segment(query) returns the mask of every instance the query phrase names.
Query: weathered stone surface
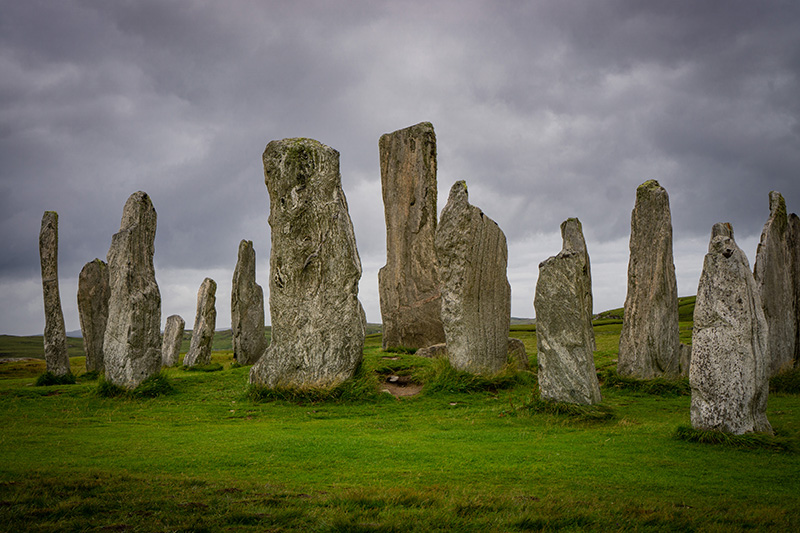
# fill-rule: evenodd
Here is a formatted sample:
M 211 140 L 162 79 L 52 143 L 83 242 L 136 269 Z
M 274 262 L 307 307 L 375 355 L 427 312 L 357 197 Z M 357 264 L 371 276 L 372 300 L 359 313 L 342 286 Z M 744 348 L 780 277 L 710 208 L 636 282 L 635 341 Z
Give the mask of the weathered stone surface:
M 562 402 L 581 404 L 592 404 L 602 401 L 593 358 L 591 321 L 587 319 L 586 295 L 592 291 L 586 287 L 585 258 L 583 252 L 564 248 L 559 254 L 540 263 L 534 302 L 536 313 L 539 387 L 542 398 Z
M 108 314 L 110 291 L 108 265 L 99 259 L 86 263 L 79 274 L 78 283 L 77 302 L 85 356 L 86 371 L 104 373 L 104 355 L 103 346 Z
M 466 182 L 458 181 L 451 188 L 447 204 L 442 211 L 435 239 L 438 268 L 442 298 L 442 315 L 450 363 L 454 368 L 478 374 L 491 374 L 500 371 L 507 362 L 507 342 L 510 323 L 510 286 L 507 279 L 507 249 L 506 238 L 499 226 L 478 208 L 469 204 Z
M 107 257 L 110 289 L 109 312 L 104 341 L 105 378 L 112 383 L 128 389 L 133 389 L 143 381 L 159 372 L 161 367 L 161 337 L 160 333 L 161 311 L 160 293 L 156 280 L 153 262 L 157 215 L 150 198 L 146 193 L 140 191 L 131 195 L 124 206 L 120 229 L 113 237 Z
M 397 347 L 420 348 L 445 341 L 441 315 L 441 297 L 438 285 L 434 241 L 437 222 L 436 140 L 432 124 L 425 122 L 381 136 L 379 143 L 382 188 L 387 234 L 387 262 L 378 275 L 381 310 L 383 325 L 383 350 Z
M 514 338 L 508 338 L 507 351 L 507 363 L 513 365 L 516 369 L 520 371 L 529 369 L 529 365 L 528 356 L 526 352 L 524 344 L 521 340 Z M 431 358 L 448 358 L 447 343 L 440 343 L 417 350 L 414 354 L 420 357 Z
M 692 346 L 680 342 L 679 373 L 680 377 L 686 378 L 689 376 L 689 372 L 691 364 Z
M 754 276 L 769 329 L 768 333 L 769 377 L 790 369 L 794 363 L 796 316 L 794 310 L 794 294 L 791 271 L 790 235 L 785 201 L 780 193 L 773 191 L 769 193 L 770 215 L 763 229 L 755 257 Z
M 800 217 L 793 213 L 789 217 L 790 250 L 791 256 L 791 275 L 794 292 L 795 332 L 794 353 L 794 367 L 800 367 Z
M 233 275 L 231 297 L 232 340 L 234 359 L 241 365 L 252 365 L 259 359 L 266 349 L 264 303 L 263 291 L 261 286 L 256 283 L 256 258 L 252 241 L 242 240 L 239 246 L 237 263 Z
M 446 343 L 439 343 L 417 350 L 414 354 L 420 357 L 431 358 L 447 358 L 448 356 L 447 347 Z
M 358 299 L 358 283 L 362 272 L 352 225 L 341 183 L 338 152 L 312 139 L 287 139 L 269 142 L 263 155 L 265 181 L 270 197 L 271 254 L 270 259 L 270 306 L 272 337 L 270 346 L 250 371 L 250 382 L 267 387 L 332 387 L 353 376 L 361 360 L 366 328 L 365 314 Z
M 170 315 L 166 320 L 162 344 L 162 365 L 165 367 L 172 367 L 178 365 L 180 350 L 184 334 L 185 324 L 184 319 L 178 315 Z
M 47 371 L 58 376 L 70 374 L 70 365 L 66 341 L 66 332 L 60 298 L 58 274 L 58 214 L 53 211 L 47 211 L 43 214 L 39 238 L 39 245 L 45 318 L 45 327 L 43 336 L 45 361 Z
M 622 375 L 646 379 L 657 377 L 675 377 L 679 375 L 679 361 L 680 357 L 677 290 L 672 247 L 672 228 L 668 194 L 655 180 L 649 180 L 637 188 L 636 203 L 632 213 L 627 294 L 624 307 L 623 325 L 619 345 L 618 372 Z
M 215 295 L 217 286 L 216 282 L 210 278 L 205 278 L 198 290 L 196 316 L 189 348 L 183 360 L 183 366 L 190 367 L 200 365 L 207 365 L 211 363 L 211 353 L 216 321 Z
M 692 390 L 691 423 L 696 429 L 715 430 L 738 434 L 756 431 L 771 433 L 771 427 L 766 417 L 766 408 L 768 395 L 767 324 L 761 304 L 758 290 L 745 255 L 734 242 L 732 229 L 729 224 L 715 224 L 699 283 L 695 308 L 690 382 Z
M 586 280 L 585 286 L 586 292 L 584 299 L 587 310 L 587 317 L 591 343 L 590 346 L 592 351 L 596 350 L 596 346 L 592 322 L 593 316 L 593 302 L 591 272 L 590 259 L 579 219 L 575 218 L 568 218 L 560 226 L 562 238 L 562 249 L 567 250 L 573 250 L 582 254 L 584 264 L 583 269 Z

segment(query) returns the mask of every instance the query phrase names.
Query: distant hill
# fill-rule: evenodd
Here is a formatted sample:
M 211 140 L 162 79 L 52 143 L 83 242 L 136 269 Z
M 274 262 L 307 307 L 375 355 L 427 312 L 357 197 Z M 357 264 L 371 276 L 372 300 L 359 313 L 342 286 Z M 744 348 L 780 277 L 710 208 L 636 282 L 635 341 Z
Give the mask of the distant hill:
M 692 321 L 696 298 L 696 296 L 678 297 L 679 313 L 679 321 L 682 322 Z M 604 320 L 615 319 L 622 320 L 624 313 L 624 308 L 618 308 L 601 312 L 595 316 L 595 320 Z

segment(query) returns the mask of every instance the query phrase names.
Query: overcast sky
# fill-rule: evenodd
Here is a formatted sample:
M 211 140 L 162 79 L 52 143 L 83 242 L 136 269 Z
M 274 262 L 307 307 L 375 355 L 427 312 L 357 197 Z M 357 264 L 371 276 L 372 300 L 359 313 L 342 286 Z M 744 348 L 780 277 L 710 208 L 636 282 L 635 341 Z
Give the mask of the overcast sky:
M 268 197 L 260 157 L 270 139 L 311 137 L 340 151 L 342 177 L 364 269 L 359 292 L 370 322 L 380 322 L 376 271 L 385 264 L 385 236 L 378 153 L 379 135 L 425 121 L 434 123 L 438 148 L 439 209 L 454 181 L 467 180 L 471 202 L 500 224 L 508 239 L 513 316 L 530 317 L 539 263 L 560 250 L 559 223 L 573 215 L 582 221 L 593 270 L 595 312 L 622 306 L 625 298 L 630 216 L 638 184 L 656 178 L 670 193 L 679 295 L 694 295 L 712 224 L 729 220 L 751 263 L 768 210 L 768 191 L 780 190 L 790 211 L 800 211 L 800 2 L 794 1 L 431 1 L 328 1 L 0 0 L 0 334 L 41 334 L 44 321 L 37 237 L 44 210 L 59 212 L 61 297 L 68 331 L 79 328 L 76 299 L 78 273 L 87 261 L 105 257 L 128 195 L 140 189 L 150 194 L 158 214 L 155 265 L 162 298 L 162 321 L 175 312 L 193 325 L 197 290 L 206 275 L 217 280 L 217 329 L 230 328 L 230 285 L 240 239 L 253 240 L 258 260 L 257 279 L 268 295 L 269 257 Z

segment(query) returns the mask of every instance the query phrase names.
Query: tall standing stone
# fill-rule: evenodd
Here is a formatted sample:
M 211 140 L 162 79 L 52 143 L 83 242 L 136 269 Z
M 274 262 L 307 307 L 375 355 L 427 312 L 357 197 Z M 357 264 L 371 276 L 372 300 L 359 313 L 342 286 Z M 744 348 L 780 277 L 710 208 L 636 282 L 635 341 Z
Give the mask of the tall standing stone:
M 79 275 L 78 284 L 77 301 L 86 363 L 86 371 L 103 373 L 105 369 L 103 344 L 108 316 L 110 291 L 108 265 L 99 258 L 85 264 Z
M 366 328 L 364 311 L 358 299 L 358 283 L 361 276 L 361 266 L 354 233 L 341 183 L 338 151 L 311 139 L 285 139 L 269 142 L 263 155 L 265 179 L 270 199 L 271 254 L 270 259 L 270 306 L 272 337 L 270 346 L 250 371 L 250 383 L 268 387 L 332 387 L 353 376 L 361 361 Z
M 184 319 L 178 315 L 170 315 L 166 320 L 162 344 L 162 365 L 165 367 L 172 367 L 177 365 L 184 333 L 185 325 Z
M 47 211 L 43 214 L 39 238 L 39 245 L 45 317 L 45 327 L 43 336 L 45 361 L 47 371 L 58 376 L 70 374 L 70 365 L 66 341 L 66 331 L 60 298 L 58 274 L 58 214 L 54 211 Z
M 791 273 L 792 283 L 794 291 L 795 340 L 794 345 L 794 367 L 800 367 L 800 217 L 793 213 L 789 217 L 790 241 L 791 263 Z
M 441 296 L 438 285 L 434 240 L 437 222 L 436 139 L 432 123 L 425 122 L 382 136 L 379 141 L 381 180 L 387 232 L 387 262 L 378 275 L 383 332 L 382 341 L 384 351 L 396 347 L 421 348 L 444 342 L 445 337 L 441 317 Z
M 631 218 L 630 251 L 627 292 L 624 308 L 623 325 L 619 343 L 618 372 L 623 375 L 646 379 L 657 377 L 677 377 L 680 372 L 680 352 L 677 289 L 672 248 L 672 228 L 668 193 L 654 179 L 644 183 L 637 188 L 636 201 Z
M 198 291 L 197 300 L 196 316 L 189 349 L 184 357 L 183 366 L 190 367 L 200 365 L 207 365 L 211 363 L 211 354 L 216 321 L 215 295 L 217 286 L 216 282 L 210 278 L 205 278 Z
M 586 318 L 588 322 L 588 330 L 590 337 L 590 347 L 592 351 L 596 350 L 596 346 L 592 322 L 593 316 L 593 302 L 591 272 L 590 259 L 579 219 L 575 218 L 569 218 L 560 225 L 562 240 L 562 248 L 565 250 L 574 250 L 582 255 L 584 264 L 582 268 L 586 282 L 584 286 L 587 292 L 584 296 L 583 300 L 586 306 Z
M 694 313 L 694 324 L 691 367 L 689 374 L 692 392 L 691 409 L 691 424 L 697 429 L 722 431 L 735 434 L 751 432 L 772 432 L 766 413 L 768 391 L 767 324 L 762 307 L 758 290 L 745 255 L 735 244 L 731 224 L 716 224 L 712 230 L 712 235 L 699 283 Z
M 239 246 L 237 263 L 233 275 L 231 297 L 232 342 L 235 360 L 242 365 L 250 365 L 256 362 L 266 349 L 264 303 L 263 291 L 261 286 L 256 283 L 256 258 L 252 241 L 242 240 Z
M 447 204 L 442 211 L 435 241 L 442 300 L 442 315 L 449 359 L 454 368 L 480 374 L 491 374 L 500 371 L 507 362 L 508 336 L 510 324 L 510 286 L 507 279 L 507 247 L 505 235 L 496 223 L 475 206 L 469 204 L 467 187 L 465 181 L 458 181 L 451 188 Z
M 113 236 L 112 243 L 107 256 L 110 288 L 109 312 L 104 341 L 105 376 L 111 383 L 132 390 L 143 381 L 158 373 L 161 367 L 161 337 L 160 333 L 161 313 L 161 300 L 153 263 L 157 216 L 150 197 L 140 190 L 129 197 L 123 209 L 120 231 Z
M 789 225 L 785 202 L 780 193 L 773 191 L 769 193 L 770 215 L 763 229 L 757 249 L 754 268 L 754 276 L 769 329 L 768 335 L 769 375 L 772 376 L 792 368 L 794 362 L 796 317 L 794 310 L 794 291 L 792 282 Z

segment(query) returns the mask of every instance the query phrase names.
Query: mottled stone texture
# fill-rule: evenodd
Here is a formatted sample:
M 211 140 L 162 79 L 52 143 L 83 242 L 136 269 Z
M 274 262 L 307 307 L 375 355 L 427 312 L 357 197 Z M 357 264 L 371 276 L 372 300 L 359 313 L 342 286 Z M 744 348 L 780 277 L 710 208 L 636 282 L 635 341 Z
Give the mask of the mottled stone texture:
M 190 367 L 200 365 L 207 365 L 211 363 L 211 353 L 216 321 L 215 296 L 217 285 L 213 279 L 205 278 L 198 290 L 196 316 L 189 349 L 184 357 L 183 366 Z
M 794 367 L 800 367 L 800 219 L 796 214 L 792 213 L 789 217 L 789 222 L 792 282 L 794 293 L 795 338 L 794 345 Z
M 270 260 L 270 306 L 272 338 L 269 348 L 251 369 L 249 382 L 268 387 L 332 387 L 353 376 L 361 360 L 366 328 L 365 314 L 358 299 L 358 283 L 361 276 L 361 266 L 352 225 L 341 183 L 338 151 L 311 139 L 286 139 L 269 143 L 263 155 L 265 179 L 270 198 L 271 253 Z
M 771 427 L 766 417 L 766 408 L 768 395 L 767 324 L 763 311 L 758 290 L 745 255 L 734 242 L 732 229 L 729 224 L 716 224 L 714 228 L 699 283 L 694 314 L 692 361 L 689 377 L 692 390 L 691 423 L 695 429 L 715 430 L 738 434 L 756 431 L 771 433 Z
M 442 211 L 435 239 L 439 278 L 442 295 L 442 315 L 450 363 L 454 368 L 480 374 L 497 373 L 507 363 L 508 335 L 510 323 L 510 286 L 507 279 L 507 249 L 506 238 L 499 226 L 478 208 L 469 204 L 466 182 L 458 181 L 451 188 L 447 204 Z
M 507 351 L 507 362 L 519 371 L 529 370 L 529 363 L 524 344 L 521 340 L 514 338 L 508 338 Z M 418 350 L 415 355 L 419 357 L 432 358 L 448 358 L 447 343 L 439 343 Z
M 66 333 L 60 297 L 58 274 L 58 214 L 53 211 L 47 211 L 43 214 L 39 238 L 39 245 L 45 318 L 45 327 L 43 336 L 45 361 L 47 371 L 58 376 L 70 374 L 70 365 L 66 341 Z
M 672 228 L 668 194 L 654 179 L 637 187 L 636 203 L 632 213 L 627 294 L 624 307 L 623 325 L 619 345 L 618 372 L 622 375 L 646 379 L 657 377 L 675 377 L 679 375 L 680 344 L 679 337 L 677 289 L 672 248 Z
M 232 342 L 235 360 L 242 365 L 249 365 L 254 364 L 266 350 L 264 302 L 262 287 L 256 283 L 256 257 L 252 241 L 242 240 L 239 246 L 237 263 L 233 274 L 231 297 Z
M 586 293 L 584 296 L 584 300 L 586 307 L 586 315 L 588 323 L 588 330 L 590 334 L 590 346 L 592 351 L 596 350 L 596 346 L 592 322 L 593 316 L 593 302 L 591 272 L 590 259 L 579 219 L 575 218 L 569 218 L 560 225 L 562 240 L 562 249 L 575 251 L 581 254 L 584 262 L 583 269 L 586 281 L 585 285 Z
M 769 193 L 770 215 L 763 229 L 756 254 L 754 269 L 755 280 L 769 329 L 768 335 L 769 377 L 790 369 L 794 364 L 796 316 L 794 309 L 794 289 L 792 280 L 789 226 L 785 202 L 780 193 L 773 191 Z
M 86 263 L 79 274 L 78 283 L 77 301 L 85 355 L 86 372 L 105 373 L 103 345 L 108 315 L 110 291 L 108 265 L 99 259 Z
M 445 341 L 441 316 L 441 297 L 438 285 L 434 241 L 437 223 L 436 140 L 432 124 L 425 122 L 380 137 L 379 145 L 382 189 L 387 231 L 387 263 L 378 273 L 381 310 L 383 325 L 383 350 L 397 347 L 420 348 Z
M 150 197 L 145 193 L 140 191 L 131 195 L 124 206 L 120 231 L 114 235 L 107 257 L 110 289 L 109 312 L 104 341 L 105 377 L 111 383 L 132 390 L 143 381 L 159 372 L 161 367 L 161 337 L 160 333 L 161 311 L 161 298 L 155 275 L 153 261 L 157 216 Z
M 180 315 L 172 315 L 167 318 L 162 343 L 162 365 L 165 367 L 172 367 L 178 364 L 179 357 L 185 326 L 185 321 Z

